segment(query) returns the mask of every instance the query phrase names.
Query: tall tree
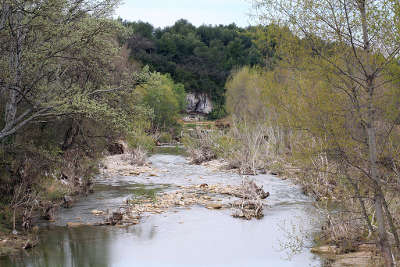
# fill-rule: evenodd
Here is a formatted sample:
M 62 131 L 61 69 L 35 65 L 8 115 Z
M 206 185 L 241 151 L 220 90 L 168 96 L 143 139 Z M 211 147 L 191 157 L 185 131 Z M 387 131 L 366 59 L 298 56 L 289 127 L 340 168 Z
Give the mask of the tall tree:
M 217 108 L 224 116 L 225 92 L 225 83 L 232 70 L 245 65 L 273 65 L 271 61 L 275 53 L 272 43 L 267 42 L 269 29 L 265 27 L 258 27 L 240 28 L 233 24 L 225 26 L 221 25 L 216 26 L 204 25 L 197 27 L 185 20 L 179 20 L 173 26 L 162 29 L 154 29 L 148 23 L 140 22 L 124 22 L 124 25 L 132 32 L 128 40 L 128 46 L 131 50 L 131 56 L 151 66 L 151 69 L 163 73 L 169 73 L 174 80 L 184 84 L 186 91 L 205 93 L 212 98 Z
M 320 1 L 300 0 L 255 0 L 255 4 L 259 11 L 262 19 L 268 22 L 281 23 L 287 26 L 301 38 L 311 48 L 314 55 L 319 60 L 312 63 L 323 62 L 325 71 L 330 73 L 325 79 L 326 84 L 341 92 L 351 105 L 351 110 L 348 115 L 353 122 L 360 126 L 361 136 L 350 135 L 365 146 L 367 164 L 363 166 L 354 166 L 350 152 L 342 156 L 348 158 L 347 163 L 353 167 L 361 167 L 364 177 L 373 190 L 374 194 L 374 204 L 378 228 L 378 244 L 384 257 L 386 266 L 393 266 L 393 257 L 386 230 L 387 220 L 391 221 L 391 215 L 387 207 L 383 189 L 387 184 L 378 165 L 378 159 L 384 149 L 386 142 L 384 138 L 389 136 L 397 121 L 388 119 L 384 120 L 379 115 L 383 113 L 384 108 L 381 104 L 380 99 L 387 85 L 399 78 L 399 73 L 392 75 L 387 75 L 390 66 L 398 64 L 400 48 L 400 3 L 395 0 L 341 0 L 337 1 L 327 0 Z M 392 229 L 398 246 L 398 239 L 396 229 Z
M 112 89 L 107 81 L 107 72 L 110 67 L 109 60 L 116 52 L 114 39 L 118 30 L 117 24 L 110 20 L 110 14 L 119 1 L 115 0 L 86 0 L 82 1 L 66 0 L 29 1 L 21 0 L 3 0 L 1 4 L 0 23 L 0 65 L 2 70 L 0 74 L 0 99 L 4 102 L 0 125 L 0 141 L 9 136 L 14 134 L 27 124 L 39 118 L 64 115 L 79 112 L 80 100 L 88 107 L 90 102 L 102 93 Z

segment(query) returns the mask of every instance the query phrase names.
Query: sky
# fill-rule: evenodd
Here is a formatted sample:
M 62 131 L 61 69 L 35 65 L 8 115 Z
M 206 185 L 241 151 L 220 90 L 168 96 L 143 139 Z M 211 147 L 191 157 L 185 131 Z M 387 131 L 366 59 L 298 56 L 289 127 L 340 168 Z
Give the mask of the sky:
M 116 11 L 116 17 L 120 17 L 125 20 L 134 21 L 139 20 L 150 23 L 156 27 L 163 27 L 172 25 L 179 19 L 185 19 L 197 26 L 204 24 L 218 25 L 220 24 L 227 25 L 233 23 L 241 27 L 245 27 L 251 24 L 252 20 L 249 15 L 252 12 L 250 0 L 123 0 L 123 2 Z

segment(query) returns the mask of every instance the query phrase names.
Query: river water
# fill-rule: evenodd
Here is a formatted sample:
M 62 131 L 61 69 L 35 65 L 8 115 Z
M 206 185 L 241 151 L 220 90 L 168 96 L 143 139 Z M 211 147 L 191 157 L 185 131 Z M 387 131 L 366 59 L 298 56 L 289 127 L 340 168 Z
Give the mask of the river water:
M 100 175 L 96 180 L 95 193 L 81 199 L 71 209 L 61 209 L 54 223 L 42 223 L 40 233 L 40 244 L 33 249 L 23 252 L 19 255 L 0 258 L 0 267 L 16 266 L 49 267 L 66 266 L 70 267 L 133 266 L 143 267 L 174 266 L 232 266 L 236 267 L 249 266 L 321 266 L 321 260 L 309 252 L 312 243 L 308 235 L 318 228 L 317 211 L 313 208 L 311 199 L 302 194 L 300 189 L 289 181 L 268 175 L 259 175 L 252 178 L 270 194 L 264 212 L 264 219 L 247 221 L 230 217 L 232 210 L 211 210 L 198 206 L 187 208 L 176 208 L 167 213 L 145 216 L 138 225 L 123 228 L 102 226 L 86 226 L 75 228 L 65 228 L 66 222 L 78 222 L 93 223 L 101 219 L 91 214 L 92 209 L 114 210 L 121 206 L 126 199 L 136 195 L 172 190 L 178 185 L 186 185 L 206 183 L 238 184 L 242 181 L 240 175 L 212 170 L 203 166 L 190 165 L 183 156 L 157 154 L 149 158 L 158 176 L 147 174 L 125 177 L 104 177 Z

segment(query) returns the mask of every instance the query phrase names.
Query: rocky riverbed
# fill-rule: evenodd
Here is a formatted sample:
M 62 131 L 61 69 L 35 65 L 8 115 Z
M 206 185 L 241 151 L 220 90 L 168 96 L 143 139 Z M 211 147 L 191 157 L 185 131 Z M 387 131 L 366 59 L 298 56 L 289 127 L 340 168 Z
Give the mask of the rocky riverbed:
M 41 244 L 21 256 L 0 258 L 0 266 L 90 266 L 241 266 L 245 265 L 258 266 L 320 266 L 320 259 L 312 255 L 308 247 L 313 244 L 303 232 L 318 228 L 318 223 L 310 218 L 316 218 L 317 214 L 310 199 L 302 194 L 298 186 L 269 175 L 261 175 L 250 178 L 271 195 L 261 200 L 264 217 L 260 219 L 244 220 L 231 217 L 236 204 L 246 206 L 246 198 L 241 198 L 240 189 L 244 178 L 232 172 L 224 172 L 209 166 L 190 165 L 184 157 L 177 155 L 155 155 L 149 158 L 149 164 L 139 167 L 126 165 L 123 155 L 108 157 L 105 162 L 102 174 L 97 177 L 94 186 L 94 193 L 77 201 L 72 208 L 64 208 L 56 215 L 55 222 L 42 222 L 40 233 Z M 117 221 L 124 220 L 130 224 L 114 224 L 120 227 L 100 226 L 86 226 L 103 223 L 105 219 L 114 216 Z M 299 244 L 293 244 L 293 234 L 300 241 L 302 249 L 297 249 Z M 301 229 L 293 228 L 300 225 Z

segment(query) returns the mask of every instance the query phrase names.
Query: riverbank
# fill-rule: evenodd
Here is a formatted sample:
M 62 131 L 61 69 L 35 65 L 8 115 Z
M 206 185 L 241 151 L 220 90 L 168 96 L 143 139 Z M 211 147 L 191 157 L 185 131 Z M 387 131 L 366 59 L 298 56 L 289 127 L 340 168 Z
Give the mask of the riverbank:
M 232 210 L 230 206 L 218 207 L 238 198 L 234 196 L 214 194 L 222 188 L 237 188 L 242 183 L 242 177 L 236 173 L 220 171 L 203 166 L 190 165 L 184 157 L 177 155 L 157 155 L 150 156 L 148 170 L 137 175 L 100 175 L 95 179 L 94 192 L 78 201 L 69 209 L 61 209 L 53 223 L 46 223 L 40 237 L 42 242 L 28 254 L 24 253 L 21 259 L 5 266 L 39 266 L 31 263 L 40 261 L 43 265 L 50 262 L 54 265 L 63 265 L 65 260 L 78 263 L 82 261 L 106 265 L 111 262 L 115 266 L 124 266 L 118 259 L 122 259 L 126 262 L 144 263 L 140 266 L 166 266 L 180 264 L 186 266 L 199 266 L 193 263 L 200 262 L 208 266 L 223 266 L 221 259 L 231 259 L 229 266 L 242 266 L 246 263 L 255 266 L 265 266 L 266 262 L 278 266 L 293 266 L 293 262 L 303 265 L 318 265 L 319 259 L 315 257 L 306 249 L 292 256 L 294 261 L 286 260 L 286 252 L 277 248 L 291 242 L 287 238 L 286 231 L 292 231 L 291 225 L 300 225 L 306 229 L 314 229 L 314 224 L 307 220 L 314 217 L 314 210 L 308 198 L 302 195 L 298 187 L 287 181 L 268 175 L 261 175 L 254 178 L 257 185 L 263 186 L 264 190 L 271 193 L 263 208 L 265 215 L 261 220 L 243 220 L 232 217 Z M 91 213 L 95 210 L 112 213 L 126 207 L 126 201 L 154 195 L 173 197 L 174 205 L 161 212 L 142 212 L 137 224 L 123 227 L 87 226 L 104 220 L 104 216 Z M 199 194 L 204 201 L 204 205 L 197 203 L 190 205 L 175 205 L 175 201 L 190 201 L 192 193 Z M 207 184 L 209 188 L 205 190 L 198 188 L 201 184 Z M 209 200 L 208 196 L 214 199 L 223 198 L 222 202 Z M 78 223 L 73 227 L 65 227 L 68 223 Z M 210 202 L 217 205 L 205 208 Z M 138 255 L 152 255 L 143 259 Z M 53 255 L 45 259 L 43 255 Z M 80 257 L 84 251 L 85 259 Z M 304 240 L 302 233 L 297 234 Z M 61 247 L 53 244 L 63 244 Z M 255 259 L 254 252 L 258 255 Z M 283 229 L 286 224 L 288 228 Z
M 117 212 L 111 214 L 103 210 L 93 210 L 92 213 L 96 215 L 105 217 L 104 222 L 99 225 L 110 225 L 127 226 L 139 223 L 138 220 L 142 214 L 149 214 L 162 213 L 167 211 L 174 207 L 184 207 L 188 208 L 194 205 L 199 205 L 211 209 L 236 209 L 232 216 L 245 219 L 260 218 L 263 216 L 263 201 L 270 195 L 260 187 L 258 187 L 252 180 L 244 179 L 240 185 L 209 184 L 200 182 L 200 184 L 182 186 L 178 185 L 176 189 L 171 192 L 150 192 L 131 199 L 127 199 L 124 207 Z M 101 175 L 105 177 L 112 177 L 116 175 L 123 176 L 128 176 L 146 174 L 150 177 L 157 177 L 160 170 L 154 169 L 148 161 L 141 166 L 135 165 L 131 160 L 130 154 L 122 154 L 120 155 L 107 156 L 102 162 Z M 228 170 L 225 162 L 217 160 L 203 164 L 217 173 L 223 169 Z M 225 199 L 228 195 L 229 200 Z
M 19 235 L 15 235 L 11 233 L 0 233 L 0 257 L 3 256 L 15 254 L 22 250 L 27 249 L 33 248 L 35 246 L 39 243 L 38 234 L 37 232 L 39 228 L 35 228 L 36 230 L 31 232 L 27 234 Z
M 370 266 L 382 266 L 382 259 L 376 246 L 367 243 L 351 244 L 344 242 L 338 245 L 318 245 L 319 239 L 312 248 L 311 252 L 322 257 L 324 260 L 324 266 L 334 267 L 345 266 L 361 267 Z M 287 162 L 277 161 L 270 165 L 270 170 L 262 170 L 258 173 L 268 173 L 276 176 L 280 179 L 289 180 L 301 186 L 303 194 L 310 196 L 315 196 L 314 188 L 307 184 L 303 183 L 302 176 L 311 175 Z M 200 163 L 201 166 L 204 166 L 214 171 L 221 171 L 234 173 L 238 173 L 240 170 L 231 168 L 228 162 L 221 158 L 211 160 Z M 319 234 L 315 236 L 327 236 L 326 227 L 322 227 Z M 322 197 L 315 200 L 317 204 L 328 200 Z
M 359 267 L 371 267 L 384 266 L 381 255 L 375 244 L 371 244 L 368 240 L 361 240 L 355 243 L 346 240 L 333 244 L 328 240 L 323 238 L 330 235 L 330 229 L 324 224 L 321 229 L 314 246 L 312 247 L 311 252 L 324 258 L 324 266 L 331 267 L 340 267 L 344 266 Z M 312 196 L 315 200 L 315 205 L 324 210 L 330 206 L 335 206 L 335 201 L 319 194 L 318 190 L 320 190 L 319 185 L 315 185 L 304 183 L 304 176 L 316 175 L 315 174 L 309 173 L 286 162 L 282 162 L 276 165 L 280 167 L 271 171 L 278 174 L 285 179 L 289 179 L 302 187 L 302 192 L 307 195 Z M 342 227 L 340 224 L 336 227 Z M 319 245 L 318 243 L 322 243 L 324 245 Z
M 310 251 L 321 256 L 325 261 L 325 265 L 331 267 L 341 267 L 345 266 L 360 267 L 370 267 L 383 266 L 383 262 L 381 257 L 379 256 L 379 252 L 375 245 L 369 244 L 360 244 L 351 251 L 352 252 L 343 253 L 343 248 L 328 245 L 313 247 Z

